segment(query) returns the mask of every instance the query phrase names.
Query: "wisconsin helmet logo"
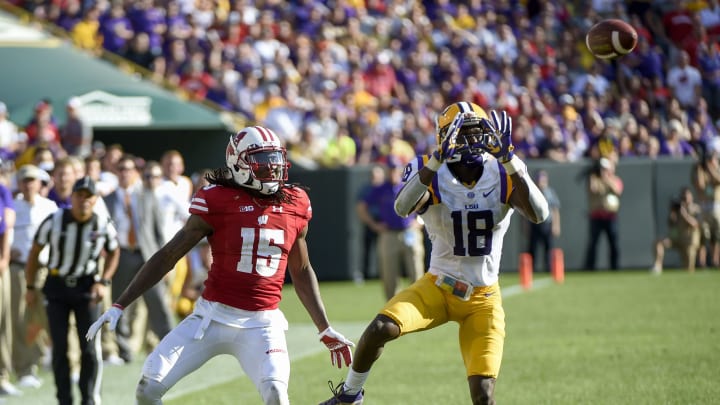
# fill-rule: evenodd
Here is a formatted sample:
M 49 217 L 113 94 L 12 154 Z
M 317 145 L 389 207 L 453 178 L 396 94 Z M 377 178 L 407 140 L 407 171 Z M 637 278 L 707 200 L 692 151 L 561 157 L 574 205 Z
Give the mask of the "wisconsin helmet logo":
M 247 132 L 246 131 L 242 131 L 235 134 L 237 135 L 234 136 L 234 140 L 236 144 L 238 143 L 246 136 Z
M 268 215 L 262 215 L 258 217 L 258 224 L 261 225 L 266 225 L 268 221 Z

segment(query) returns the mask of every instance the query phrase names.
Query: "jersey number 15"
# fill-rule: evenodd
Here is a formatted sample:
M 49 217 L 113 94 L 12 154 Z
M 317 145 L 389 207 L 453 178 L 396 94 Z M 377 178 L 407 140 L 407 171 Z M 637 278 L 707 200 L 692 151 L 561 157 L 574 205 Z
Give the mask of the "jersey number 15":
M 240 259 L 237 264 L 237 271 L 251 273 L 255 270 L 258 274 L 265 277 L 269 277 L 275 274 L 279 268 L 282 251 L 280 245 L 284 244 L 284 231 L 279 229 L 253 228 L 241 228 L 242 247 Z M 257 247 L 255 247 L 255 242 L 257 238 Z

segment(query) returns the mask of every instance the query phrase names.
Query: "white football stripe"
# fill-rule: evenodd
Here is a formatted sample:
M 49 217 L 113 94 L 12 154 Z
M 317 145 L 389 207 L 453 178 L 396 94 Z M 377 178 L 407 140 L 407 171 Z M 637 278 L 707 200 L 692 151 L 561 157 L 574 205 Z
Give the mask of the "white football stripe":
M 596 58 L 603 59 L 611 59 L 616 57 L 620 55 L 619 54 L 615 52 L 613 52 L 609 54 L 599 55 L 595 55 Z
M 613 31 L 611 36 L 613 49 L 617 52 L 621 54 L 625 54 L 629 53 L 632 49 L 628 49 L 624 48 L 620 41 L 620 32 L 618 31 Z
M 591 49 L 589 41 L 590 35 L 586 35 L 585 38 L 586 45 L 587 49 L 591 51 L 592 53 L 592 47 Z
M 208 212 L 208 208 L 200 205 L 195 204 L 191 204 L 190 208 L 193 208 L 199 211 Z

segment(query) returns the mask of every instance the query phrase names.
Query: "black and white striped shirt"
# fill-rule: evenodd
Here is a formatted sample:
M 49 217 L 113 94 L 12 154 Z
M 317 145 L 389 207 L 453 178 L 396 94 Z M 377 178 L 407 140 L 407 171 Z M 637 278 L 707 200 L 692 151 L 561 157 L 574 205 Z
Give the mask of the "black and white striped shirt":
M 63 277 L 78 277 L 96 275 L 101 271 L 98 267 L 98 260 L 103 250 L 112 251 L 118 249 L 117 231 L 107 215 L 99 215 L 95 213 L 90 220 L 82 224 L 77 222 L 72 216 L 70 209 L 60 209 L 43 220 L 36 233 L 34 240 L 38 245 L 50 245 L 48 267 L 55 275 Z

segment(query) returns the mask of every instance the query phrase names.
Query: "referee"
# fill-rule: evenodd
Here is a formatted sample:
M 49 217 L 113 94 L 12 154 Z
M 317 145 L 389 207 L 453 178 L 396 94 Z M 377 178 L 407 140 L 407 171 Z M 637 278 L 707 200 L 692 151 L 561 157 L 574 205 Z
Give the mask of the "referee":
M 30 250 L 26 270 L 27 291 L 26 298 L 28 306 L 36 305 L 36 277 L 39 267 L 38 255 L 45 246 L 49 245 L 48 275 L 43 290 L 52 343 L 52 367 L 57 391 L 56 396 L 60 405 L 73 405 L 69 360 L 67 355 L 68 345 L 69 314 L 74 312 L 78 336 L 83 336 L 89 327 L 100 316 L 102 299 L 116 269 L 119 255 L 117 233 L 108 216 L 95 214 L 93 208 L 99 197 L 93 180 L 86 176 L 77 181 L 72 188 L 71 207 L 60 209 L 46 218 L 39 227 Z M 84 339 L 80 339 L 81 367 L 79 382 L 83 405 L 100 404 L 100 395 L 102 368 L 100 338 L 89 343 Z M 103 269 L 98 268 L 98 261 L 104 249 L 106 256 Z

